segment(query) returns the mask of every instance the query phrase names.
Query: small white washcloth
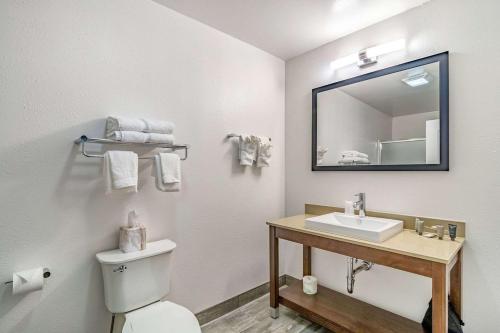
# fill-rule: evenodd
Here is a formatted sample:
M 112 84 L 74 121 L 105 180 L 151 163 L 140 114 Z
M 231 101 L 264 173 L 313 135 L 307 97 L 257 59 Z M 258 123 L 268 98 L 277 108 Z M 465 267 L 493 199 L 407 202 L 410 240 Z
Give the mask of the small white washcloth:
M 271 151 L 272 147 L 270 138 L 266 137 L 259 137 L 259 140 L 257 156 L 257 161 L 256 166 L 259 167 L 270 167 Z
M 356 157 L 368 159 L 368 155 L 364 153 L 358 152 L 360 151 L 351 150 L 349 151 L 342 151 L 341 154 L 342 158 L 347 157 Z
M 155 171 L 153 175 L 156 179 L 156 186 L 158 190 L 165 192 L 175 192 L 180 191 L 181 185 L 181 175 L 180 158 L 177 154 L 171 153 L 160 153 L 154 157 L 155 167 Z
M 109 138 L 117 141 L 137 143 L 157 143 L 174 144 L 175 140 L 174 136 L 171 134 L 149 133 L 140 132 L 132 131 L 115 131 L 109 136 Z
M 109 137 L 113 136 L 115 131 L 127 131 L 144 132 L 153 133 L 172 134 L 175 127 L 173 123 L 166 121 L 158 121 L 143 119 L 138 119 L 122 117 L 108 117 L 106 124 L 106 136 Z
M 138 156 L 136 153 L 128 151 L 108 151 L 104 154 L 103 171 L 106 183 L 106 195 L 115 191 L 133 192 L 137 192 L 138 174 Z
M 251 135 L 241 135 L 239 139 L 239 155 L 240 165 L 247 166 L 252 166 L 257 159 L 257 152 L 259 144 L 259 138 L 255 136 Z

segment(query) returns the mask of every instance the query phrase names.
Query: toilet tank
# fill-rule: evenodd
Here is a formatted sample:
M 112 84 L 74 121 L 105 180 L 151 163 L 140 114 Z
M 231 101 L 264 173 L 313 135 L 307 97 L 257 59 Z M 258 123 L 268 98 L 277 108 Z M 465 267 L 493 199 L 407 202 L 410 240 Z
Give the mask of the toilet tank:
M 125 253 L 118 249 L 99 253 L 96 256 L 101 265 L 104 284 L 105 303 L 109 311 L 113 313 L 124 313 L 138 308 L 159 300 L 169 293 L 170 274 L 170 262 L 172 252 L 177 245 L 173 242 L 166 239 L 148 243 L 145 250 L 133 252 Z

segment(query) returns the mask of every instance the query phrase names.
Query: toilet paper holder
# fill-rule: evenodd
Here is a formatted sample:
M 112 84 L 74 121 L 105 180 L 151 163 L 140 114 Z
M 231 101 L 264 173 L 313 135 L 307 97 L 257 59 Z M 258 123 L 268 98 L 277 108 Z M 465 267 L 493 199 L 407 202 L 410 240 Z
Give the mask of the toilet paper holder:
M 48 268 L 44 268 L 43 271 L 43 276 L 45 279 L 50 277 L 51 275 L 51 273 L 49 269 Z M 11 281 L 8 281 L 4 283 L 6 285 L 11 284 L 13 283 L 12 279 Z

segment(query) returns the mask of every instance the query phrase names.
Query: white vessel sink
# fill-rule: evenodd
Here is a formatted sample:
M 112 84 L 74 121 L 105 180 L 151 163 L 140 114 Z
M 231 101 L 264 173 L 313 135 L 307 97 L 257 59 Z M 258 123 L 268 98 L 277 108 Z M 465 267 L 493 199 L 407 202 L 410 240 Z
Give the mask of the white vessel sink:
M 355 215 L 346 215 L 342 213 L 332 213 L 324 215 L 307 218 L 305 221 L 305 227 L 309 229 L 325 232 L 332 233 L 374 242 L 382 242 L 399 233 L 403 230 L 403 221 L 390 219 L 370 217 L 365 217 L 361 218 Z

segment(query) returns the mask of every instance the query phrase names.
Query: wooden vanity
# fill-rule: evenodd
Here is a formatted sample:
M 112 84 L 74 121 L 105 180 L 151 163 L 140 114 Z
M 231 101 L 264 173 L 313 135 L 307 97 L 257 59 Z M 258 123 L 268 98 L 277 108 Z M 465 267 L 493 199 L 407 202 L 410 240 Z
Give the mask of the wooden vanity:
M 427 226 L 442 224 L 447 230 L 447 223 L 458 224 L 457 239 L 452 241 L 446 236 L 443 240 L 425 238 L 416 234 L 414 230 L 414 216 L 409 216 L 377 212 L 367 212 L 368 216 L 398 219 L 404 222 L 404 231 L 381 243 L 376 243 L 308 229 L 304 227 L 304 220 L 311 216 L 344 211 L 340 208 L 312 205 L 306 205 L 305 214 L 266 222 L 269 226 L 270 256 L 270 307 L 277 313 L 278 305 L 282 304 L 296 311 L 306 318 L 338 333 L 348 332 L 359 333 L 364 332 L 376 333 L 380 332 L 403 333 L 424 332 L 420 323 L 411 320 L 330 289 L 320 286 L 316 295 L 303 294 L 301 281 L 295 281 L 279 291 L 279 238 L 303 245 L 303 275 L 312 275 L 311 249 L 316 248 L 363 260 L 428 277 L 432 279 L 432 297 L 433 333 L 448 333 L 448 309 L 447 302 L 449 289 L 450 300 L 459 316 L 461 316 L 462 304 L 461 290 L 462 286 L 462 250 L 465 234 L 465 223 L 435 219 L 423 218 Z M 345 265 L 338 269 L 345 270 Z

